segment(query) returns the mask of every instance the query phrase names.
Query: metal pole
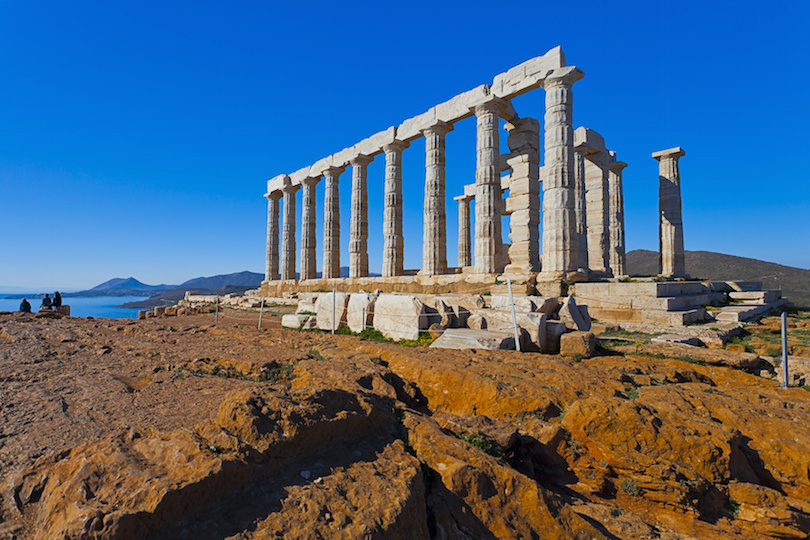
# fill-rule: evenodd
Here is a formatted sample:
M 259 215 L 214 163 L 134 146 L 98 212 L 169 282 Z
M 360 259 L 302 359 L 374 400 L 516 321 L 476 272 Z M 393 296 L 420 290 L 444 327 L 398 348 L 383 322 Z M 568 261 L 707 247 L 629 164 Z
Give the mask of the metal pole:
M 219 306 L 218 295 L 216 295 L 216 299 L 215 318 L 215 322 L 218 322 L 218 308 Z
M 333 288 L 332 305 L 332 327 L 331 332 L 334 336 L 335 331 L 336 303 L 336 290 L 337 289 Z
M 789 378 L 788 357 L 787 334 L 787 316 L 786 312 L 782 312 L 781 317 L 781 329 L 782 351 L 783 382 L 781 387 L 788 388 L 789 386 Z
M 261 299 L 261 304 L 259 316 L 258 327 L 259 331 L 261 328 L 262 318 L 264 306 L 264 301 L 265 299 L 263 295 Z
M 510 303 L 512 316 L 514 328 L 514 334 L 516 349 L 519 353 L 521 350 L 519 340 L 519 332 L 517 323 L 514 303 L 511 282 L 512 281 L 507 277 L 507 281 Z

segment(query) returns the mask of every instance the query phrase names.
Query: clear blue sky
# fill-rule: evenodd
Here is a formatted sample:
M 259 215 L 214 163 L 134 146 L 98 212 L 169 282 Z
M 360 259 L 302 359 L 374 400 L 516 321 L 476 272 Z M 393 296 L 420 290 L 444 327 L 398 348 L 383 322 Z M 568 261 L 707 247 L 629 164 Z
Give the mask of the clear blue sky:
M 594 128 L 629 166 L 624 172 L 627 248 L 657 250 L 657 165 L 650 153 L 677 145 L 687 150 L 681 164 L 686 249 L 715 251 L 810 268 L 810 186 L 807 163 L 810 140 L 810 47 L 807 36 L 810 2 L 462 2 L 153 2 L 69 2 L 0 0 L 0 228 L 3 234 L 0 287 L 84 289 L 114 277 L 133 276 L 147 283 L 178 283 L 194 277 L 246 270 L 263 272 L 266 222 L 265 182 L 273 176 L 294 171 L 475 86 L 491 82 L 494 75 L 558 45 L 586 77 L 574 85 L 574 125 Z M 447 136 L 448 260 L 456 264 L 457 208 L 452 198 L 474 179 L 474 119 L 467 119 Z M 406 267 L 420 267 L 424 143 L 417 140 L 404 154 Z M 369 168 L 370 259 L 372 272 L 381 268 L 383 158 L 379 157 Z M 347 266 L 350 169 L 341 177 L 342 264 Z M 541 89 L 514 101 L 519 116 L 543 118 L 543 93 Z M 318 190 L 318 213 L 322 213 L 322 182 Z

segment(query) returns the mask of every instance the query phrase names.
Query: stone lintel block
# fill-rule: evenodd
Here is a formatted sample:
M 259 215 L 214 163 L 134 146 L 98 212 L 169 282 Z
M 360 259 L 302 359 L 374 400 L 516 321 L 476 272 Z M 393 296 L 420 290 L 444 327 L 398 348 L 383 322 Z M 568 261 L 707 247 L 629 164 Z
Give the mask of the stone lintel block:
M 608 150 L 605 145 L 604 138 L 597 132 L 589 128 L 579 127 L 574 132 L 574 146 L 578 151 L 582 151 L 587 155 L 597 153 L 604 153 L 606 158 L 609 158 Z
M 392 126 L 385 130 L 377 133 L 361 141 L 354 145 L 354 150 L 357 155 L 363 155 L 373 157 L 381 153 L 384 145 L 392 143 L 395 139 L 396 135 L 396 128 Z
M 311 177 L 310 172 L 311 167 L 309 166 L 298 170 L 290 174 L 289 177 L 293 185 L 302 185 L 306 179 Z M 314 177 L 319 178 L 320 176 Z
M 470 201 L 474 200 L 474 195 L 469 195 L 465 194 L 463 195 L 457 196 L 452 199 L 459 202 L 465 202 L 469 203 Z
M 477 192 L 477 188 L 475 184 L 469 184 L 464 186 L 464 196 L 469 197 L 475 198 Z
M 472 108 L 479 102 L 487 98 L 490 94 L 488 85 L 481 85 L 477 87 L 462 93 L 434 107 L 437 120 L 453 123 L 473 115 Z
M 663 158 L 679 158 L 685 155 L 685 151 L 680 147 L 675 147 L 668 149 L 659 151 L 651 154 L 653 158 L 659 161 Z
M 437 119 L 432 123 L 428 125 L 421 130 L 421 135 L 426 135 L 426 132 L 431 131 L 436 132 L 442 134 L 446 134 L 453 130 L 454 126 L 451 124 Z
M 280 174 L 267 181 L 267 195 L 282 190 L 285 184 L 285 180 L 289 181 L 289 177 L 285 174 Z
M 331 156 L 329 156 L 319 160 L 312 164 L 309 171 L 309 176 L 316 177 L 322 176 L 324 172 L 332 166 L 331 160 Z
M 284 327 L 297 329 L 301 327 L 313 316 L 306 314 L 286 314 L 282 316 L 281 325 Z
M 351 146 L 340 151 L 330 156 L 330 168 L 344 168 L 350 165 L 352 159 L 356 157 L 357 153 L 354 146 Z
M 554 70 L 565 66 L 565 57 L 560 46 L 550 49 L 545 55 L 533 58 L 495 76 L 491 89 L 493 95 L 504 98 L 512 98 L 530 91 L 540 86 L 547 75 Z
M 396 133 L 397 139 L 405 142 L 409 142 L 422 136 L 422 131 L 437 121 L 436 114 L 436 108 L 434 107 L 424 113 L 408 119 L 401 123 L 396 129 Z

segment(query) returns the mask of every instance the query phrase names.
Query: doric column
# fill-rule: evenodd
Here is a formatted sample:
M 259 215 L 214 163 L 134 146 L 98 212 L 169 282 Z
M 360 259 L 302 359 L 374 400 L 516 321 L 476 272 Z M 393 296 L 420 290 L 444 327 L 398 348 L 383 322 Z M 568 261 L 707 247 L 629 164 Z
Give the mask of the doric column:
M 401 180 L 402 176 L 402 151 L 410 145 L 404 141 L 394 141 L 384 146 L 386 163 L 385 174 L 383 228 L 384 239 L 382 276 L 395 276 L 402 275 L 404 267 L 403 256 L 403 235 L 402 192 Z
M 676 147 L 651 154 L 659 163 L 659 212 L 660 216 L 659 227 L 659 267 L 660 275 L 667 277 L 680 276 L 686 276 L 684 253 L 681 205 L 680 181 L 678 159 L 686 154 L 680 147 Z
M 509 256 L 510 264 L 505 268 L 505 272 L 517 272 L 521 273 L 536 272 L 540 270 L 539 249 L 540 184 L 539 179 L 539 121 L 532 118 L 513 119 L 505 127 L 509 133 L 507 141 L 510 152 L 507 162 L 511 170 L 509 182 L 510 220 L 510 239 Z
M 364 155 L 358 155 L 350 161 L 352 168 L 352 186 L 349 254 L 349 277 L 365 277 L 369 274 L 367 245 L 368 233 L 367 173 L 367 166 L 374 158 Z
M 267 239 L 265 281 L 279 280 L 279 201 L 282 195 L 281 191 L 275 191 L 265 195 L 268 201 Z
M 316 264 L 316 186 L 320 179 L 311 177 L 303 179 L 302 186 L 302 222 L 301 245 L 300 280 L 312 279 L 316 278 L 317 269 Z
M 620 161 L 612 161 L 609 166 L 609 209 L 610 247 L 609 252 L 610 266 L 613 276 L 617 277 L 626 275 L 626 255 L 623 200 L 622 171 L 628 165 Z
M 546 78 L 542 85 L 546 92 L 545 133 L 545 159 L 543 178 L 543 241 L 542 270 L 548 280 L 564 277 L 565 273 L 576 270 L 578 261 L 577 253 L 575 219 L 573 130 L 572 125 L 572 84 L 584 76 L 581 70 L 572 66 L 557 69 Z
M 577 150 L 575 154 L 575 213 L 577 244 L 577 269 L 582 272 L 587 273 L 588 265 L 587 217 L 585 170 L 585 156 L 584 151 Z
M 459 203 L 459 230 L 458 253 L 458 268 L 468 267 L 472 265 L 471 240 L 470 211 L 469 203 L 473 200 L 473 196 L 464 195 L 453 198 Z
M 295 258 L 296 252 L 295 229 L 295 210 L 296 206 L 295 199 L 295 194 L 301 187 L 297 185 L 293 186 L 288 184 L 283 187 L 283 202 L 284 206 L 283 211 L 282 246 L 281 257 L 282 262 L 281 271 L 281 280 L 293 280 L 296 278 L 295 273 Z
M 324 173 L 325 194 L 324 199 L 324 249 L 322 278 L 340 278 L 340 232 L 339 209 L 339 177 L 346 168 L 328 168 Z
M 586 202 L 587 247 L 588 251 L 588 263 L 591 271 L 606 276 L 610 274 L 610 250 L 609 225 L 610 215 L 609 208 L 610 204 L 609 193 L 609 155 L 603 151 L 586 154 L 585 173 Z
M 475 270 L 479 273 L 499 273 L 503 270 L 501 253 L 503 249 L 501 230 L 501 214 L 502 200 L 500 174 L 499 119 L 497 114 L 498 104 L 495 100 L 475 106 L 474 110 L 477 121 L 477 150 L 475 212 Z
M 423 260 L 420 275 L 432 275 L 445 274 L 447 270 L 446 241 L 445 178 L 445 135 L 453 129 L 453 125 L 443 122 L 438 123 L 422 131 L 426 141 L 426 175 L 424 197 L 423 232 Z

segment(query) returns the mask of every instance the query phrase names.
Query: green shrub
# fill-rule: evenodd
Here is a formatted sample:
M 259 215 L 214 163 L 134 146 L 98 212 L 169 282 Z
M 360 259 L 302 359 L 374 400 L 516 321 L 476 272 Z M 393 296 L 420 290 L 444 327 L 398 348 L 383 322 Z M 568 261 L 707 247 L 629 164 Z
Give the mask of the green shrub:
M 624 479 L 619 486 L 619 489 L 632 496 L 636 496 L 640 495 L 641 491 L 636 482 L 628 479 Z

